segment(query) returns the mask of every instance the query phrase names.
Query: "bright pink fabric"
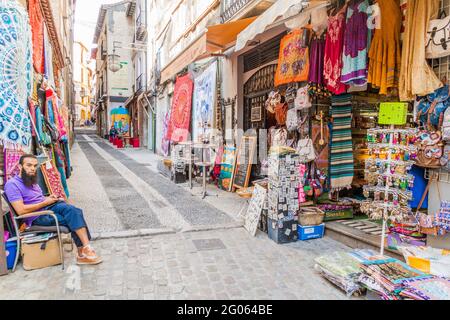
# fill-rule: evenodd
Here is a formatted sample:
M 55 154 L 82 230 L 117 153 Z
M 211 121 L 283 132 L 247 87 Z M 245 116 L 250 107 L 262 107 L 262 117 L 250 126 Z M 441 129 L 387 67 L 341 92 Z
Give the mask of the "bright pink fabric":
M 325 48 L 324 67 L 324 76 L 327 87 L 329 91 L 336 95 L 338 95 L 346 92 L 347 86 L 340 81 L 343 65 L 342 57 L 344 42 L 346 12 L 345 7 L 334 16 L 329 17 Z
M 190 126 L 192 106 L 192 99 L 194 84 L 189 74 L 177 78 L 175 86 L 172 106 L 169 124 L 166 137 L 169 140 L 173 142 L 183 142 L 188 140 Z

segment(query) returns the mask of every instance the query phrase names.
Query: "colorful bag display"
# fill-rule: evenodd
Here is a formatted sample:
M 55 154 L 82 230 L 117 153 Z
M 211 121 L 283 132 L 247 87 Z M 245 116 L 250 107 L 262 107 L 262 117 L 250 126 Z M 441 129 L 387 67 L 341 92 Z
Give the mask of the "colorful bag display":
M 443 155 L 443 148 L 442 135 L 440 131 L 435 131 L 423 130 L 418 132 L 416 144 L 417 148 L 416 165 L 421 167 L 428 168 L 438 168 L 442 166 L 441 162 L 441 158 Z
M 299 125 L 299 121 L 298 112 L 296 109 L 289 109 L 287 113 L 286 126 L 288 130 L 288 131 L 292 132 L 297 130 Z
M 282 126 L 286 124 L 287 115 L 288 109 L 288 105 L 285 103 L 281 103 L 277 105 L 274 110 L 275 112 L 275 118 L 277 122 L 278 125 Z
M 307 109 L 312 107 L 311 100 L 309 94 L 309 90 L 308 86 L 307 86 L 300 88 L 297 90 L 297 94 L 294 102 L 295 108 L 296 110 L 300 110 Z
M 314 148 L 313 141 L 309 138 L 305 138 L 307 139 L 302 139 L 298 141 L 297 148 L 297 153 L 299 154 L 299 158 L 301 163 L 307 163 L 315 160 L 316 158 L 316 153 Z
M 281 40 L 278 67 L 275 76 L 275 87 L 285 84 L 296 82 L 308 81 L 309 72 L 309 48 L 303 46 L 303 30 L 294 30 Z
M 434 92 L 420 99 L 417 105 L 417 119 L 423 124 L 432 125 L 440 127 L 442 126 L 444 119 L 444 114 L 450 104 L 450 88 L 447 84 Z

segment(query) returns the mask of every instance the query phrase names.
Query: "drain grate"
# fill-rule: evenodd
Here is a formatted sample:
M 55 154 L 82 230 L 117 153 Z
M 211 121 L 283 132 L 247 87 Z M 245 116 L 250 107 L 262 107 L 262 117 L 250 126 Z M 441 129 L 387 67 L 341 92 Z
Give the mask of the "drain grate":
M 192 241 L 198 251 L 214 250 L 225 249 L 227 249 L 226 248 L 223 242 L 219 239 L 197 239 Z

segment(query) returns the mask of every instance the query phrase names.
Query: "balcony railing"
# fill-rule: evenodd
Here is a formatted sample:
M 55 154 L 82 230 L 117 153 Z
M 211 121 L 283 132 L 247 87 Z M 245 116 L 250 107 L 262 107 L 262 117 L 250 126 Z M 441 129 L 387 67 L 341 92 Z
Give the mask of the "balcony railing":
M 147 32 L 147 23 L 145 15 L 145 13 L 140 12 L 136 19 L 136 39 L 137 41 L 141 41 L 144 40 L 145 37 Z
M 227 22 L 229 20 L 243 8 L 253 0 L 227 0 L 229 1 L 224 1 L 223 8 L 222 7 L 221 22 L 223 23 Z
M 145 73 L 142 73 L 136 80 L 135 91 L 138 93 L 143 91 L 146 90 L 146 77 Z

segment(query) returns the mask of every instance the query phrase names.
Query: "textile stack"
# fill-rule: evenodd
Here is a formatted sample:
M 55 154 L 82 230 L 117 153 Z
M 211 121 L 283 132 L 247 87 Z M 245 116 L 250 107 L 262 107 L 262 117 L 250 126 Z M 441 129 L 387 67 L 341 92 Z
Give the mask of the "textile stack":
M 396 222 L 392 222 L 389 227 L 389 233 L 387 239 L 389 249 L 397 250 L 400 245 L 408 244 L 418 246 L 425 246 L 426 242 L 426 235 L 420 233 L 420 229 L 417 222 L 404 222 L 400 223 Z
M 371 261 L 365 261 L 361 263 L 361 268 L 363 272 L 358 280 L 369 290 L 375 291 L 384 300 L 401 300 L 401 295 L 400 294 L 405 288 L 404 283 L 419 279 L 423 279 L 430 276 L 420 271 L 412 268 L 406 264 L 396 259 L 390 258 Z
M 407 280 L 404 283 L 404 288 L 401 292 L 400 295 L 406 298 L 416 300 L 450 300 L 450 278 L 434 277 L 430 277 L 430 278 Z
M 322 276 L 341 289 L 349 296 L 362 293 L 363 289 L 358 283 L 358 279 L 361 273 L 361 270 L 358 261 L 348 253 L 344 252 L 336 252 L 331 254 L 322 256 L 315 259 L 316 264 L 315 268 Z

